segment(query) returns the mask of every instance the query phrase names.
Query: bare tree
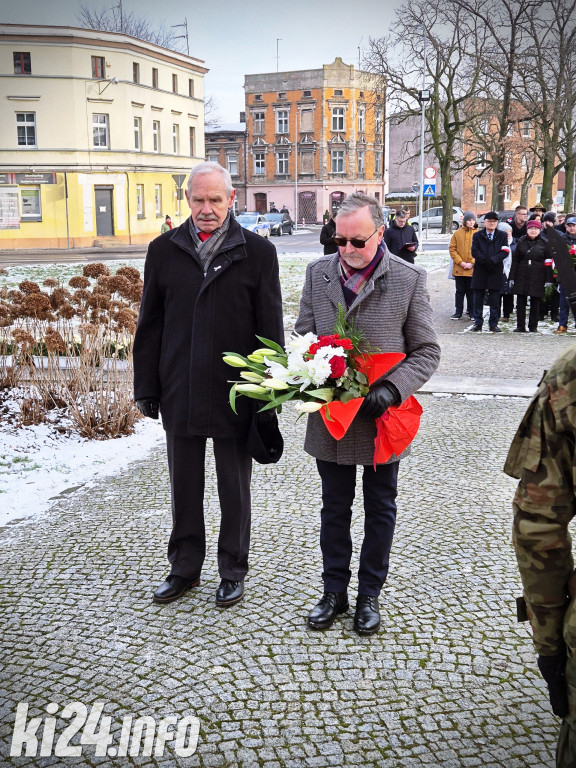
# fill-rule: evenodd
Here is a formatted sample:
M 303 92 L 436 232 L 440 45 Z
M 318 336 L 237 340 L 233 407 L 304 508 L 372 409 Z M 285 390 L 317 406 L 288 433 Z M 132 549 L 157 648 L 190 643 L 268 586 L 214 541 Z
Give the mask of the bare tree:
M 220 105 L 213 95 L 205 96 L 204 105 L 204 121 L 206 126 L 214 126 L 221 123 L 221 118 L 219 113 Z
M 157 45 L 174 50 L 179 50 L 180 45 L 179 38 L 170 28 L 166 28 L 163 24 L 159 25 L 152 25 L 145 16 L 136 16 L 133 12 L 120 12 L 120 7 L 95 9 L 83 3 L 76 18 L 81 27 L 104 31 L 120 32 Z

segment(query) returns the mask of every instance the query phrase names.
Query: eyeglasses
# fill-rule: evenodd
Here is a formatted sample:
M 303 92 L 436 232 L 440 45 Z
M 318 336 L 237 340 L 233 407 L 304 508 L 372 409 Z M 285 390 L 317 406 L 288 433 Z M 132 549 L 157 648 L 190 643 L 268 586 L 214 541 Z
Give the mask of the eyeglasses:
M 361 249 L 365 247 L 367 241 L 377 232 L 379 228 L 377 228 L 371 235 L 364 240 L 359 239 L 355 238 L 347 239 L 348 238 L 334 236 L 333 241 L 337 246 L 341 247 L 345 247 L 349 241 L 353 247 L 357 249 Z

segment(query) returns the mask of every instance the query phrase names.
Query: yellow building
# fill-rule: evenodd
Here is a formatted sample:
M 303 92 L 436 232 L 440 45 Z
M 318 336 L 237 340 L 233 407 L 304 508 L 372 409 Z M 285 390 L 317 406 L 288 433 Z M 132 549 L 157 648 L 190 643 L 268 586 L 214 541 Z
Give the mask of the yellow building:
M 204 159 L 204 108 L 203 77 L 207 71 L 202 61 L 122 34 L 67 27 L 0 24 L 0 98 L 2 118 L 0 125 L 0 249 L 84 247 L 98 245 L 147 243 L 158 234 L 165 215 L 169 214 L 176 226 L 189 215 L 181 188 L 191 167 Z

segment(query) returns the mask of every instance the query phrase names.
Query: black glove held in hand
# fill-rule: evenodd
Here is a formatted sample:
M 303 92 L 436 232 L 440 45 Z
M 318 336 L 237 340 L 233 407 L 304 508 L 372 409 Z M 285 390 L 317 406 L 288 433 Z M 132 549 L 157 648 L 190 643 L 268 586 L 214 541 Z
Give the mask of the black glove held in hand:
M 563 718 L 567 716 L 569 711 L 567 693 L 567 685 L 565 675 L 566 655 L 564 653 L 554 656 L 538 656 L 537 664 L 542 676 L 547 683 L 549 694 L 549 698 L 553 713 L 557 716 Z
M 159 419 L 159 401 L 155 398 L 147 398 L 145 399 L 141 399 L 136 401 L 136 405 L 139 411 L 146 417 L 153 419 Z
M 390 406 L 400 403 L 400 395 L 395 385 L 389 382 L 377 382 L 372 387 L 370 391 L 364 400 L 358 412 L 362 416 L 372 419 L 376 419 L 385 413 Z

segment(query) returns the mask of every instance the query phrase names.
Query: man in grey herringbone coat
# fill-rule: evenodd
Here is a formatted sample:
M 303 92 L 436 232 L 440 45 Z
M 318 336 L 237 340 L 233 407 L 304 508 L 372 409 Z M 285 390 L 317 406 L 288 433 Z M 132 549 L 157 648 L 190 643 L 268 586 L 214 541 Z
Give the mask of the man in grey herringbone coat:
M 340 305 L 347 307 L 347 319 L 364 333 L 365 340 L 372 350 L 403 353 L 407 356 L 373 385 L 345 436 L 338 441 L 331 437 L 317 412 L 309 415 L 304 449 L 316 459 L 322 485 L 322 500 L 320 544 L 322 548 L 324 595 L 308 616 L 308 627 L 319 630 L 330 628 L 337 615 L 348 610 L 347 588 L 351 576 L 350 565 L 352 550 L 350 527 L 357 465 L 363 465 L 365 525 L 358 574 L 358 594 L 353 628 L 361 635 L 373 634 L 380 626 L 378 597 L 387 576 L 389 556 L 395 526 L 398 461 L 409 453 L 409 449 L 399 456 L 393 455 L 386 464 L 373 465 L 376 420 L 392 405 L 398 405 L 419 389 L 433 374 L 439 364 L 440 350 L 432 321 L 432 312 L 426 286 L 426 272 L 421 268 L 388 253 L 383 242 L 384 222 L 380 206 L 376 200 L 361 193 L 354 193 L 345 200 L 337 215 L 335 240 L 339 252 L 309 263 L 295 330 L 299 333 L 332 334 Z

